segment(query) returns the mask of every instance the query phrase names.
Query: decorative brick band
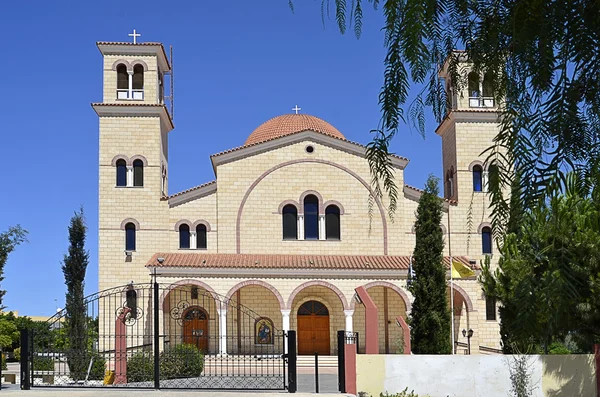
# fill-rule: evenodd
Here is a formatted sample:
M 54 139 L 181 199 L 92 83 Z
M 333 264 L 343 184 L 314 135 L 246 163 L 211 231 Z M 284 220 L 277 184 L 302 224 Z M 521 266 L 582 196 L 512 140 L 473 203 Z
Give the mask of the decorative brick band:
M 299 214 L 303 214 L 304 212 L 304 202 L 305 198 L 309 195 L 313 195 L 317 197 L 318 201 L 318 213 L 323 215 L 324 211 L 323 200 L 322 195 L 318 192 L 314 190 L 307 190 L 300 195 L 299 200 L 299 208 L 300 206 Z
M 260 182 L 270 174 L 279 169 L 296 164 L 303 163 L 315 163 L 327 165 L 337 168 L 349 174 L 362 184 L 374 198 L 379 210 L 382 222 L 383 234 L 383 254 L 388 255 L 388 241 L 387 222 L 385 212 L 383 205 L 379 199 L 375 194 L 367 182 L 357 174 L 346 167 L 330 161 L 318 159 L 299 159 L 297 160 L 293 160 L 279 164 L 266 171 L 253 182 L 246 192 L 240 204 L 238 211 L 236 223 L 236 253 L 241 253 L 241 219 L 245 203 L 252 192 Z
M 181 225 L 187 225 L 191 228 L 189 229 L 192 230 L 192 224 L 189 220 L 185 219 L 181 220 L 179 220 L 175 225 L 174 229 L 177 233 L 178 232 Z
M 482 161 L 478 160 L 475 160 L 469 164 L 468 169 L 471 173 L 472 172 L 475 166 L 479 166 L 483 169 L 482 170 L 486 168 L 484 168 L 484 164 Z
M 466 305 L 468 313 L 474 311 L 472 302 L 467 292 L 461 287 L 455 283 L 454 282 L 453 287 L 454 291 L 459 293 L 462 297 Z
M 144 168 L 148 166 L 148 162 L 146 158 L 142 155 L 133 155 L 129 161 L 129 165 L 133 165 L 134 161 L 137 160 L 141 160 L 143 164 Z
M 132 218 L 125 218 L 121 223 L 120 228 L 121 230 L 125 230 L 126 225 L 129 223 L 133 223 L 135 226 L 135 230 L 138 231 L 140 230 L 140 225 L 138 221 Z
M 300 214 L 301 213 L 300 204 L 294 200 L 285 200 L 279 205 L 278 209 L 278 213 L 281 214 L 282 214 L 283 210 L 284 207 L 288 205 L 293 205 L 296 209 L 298 214 Z
M 185 279 L 176 282 L 168 286 L 162 293 L 160 297 L 160 306 L 166 314 L 171 310 L 165 305 L 169 303 L 167 299 L 171 291 L 175 290 L 179 287 L 191 285 L 200 287 L 206 290 L 213 298 L 215 302 L 216 310 L 220 313 L 222 309 L 228 310 L 226 308 L 227 303 L 222 301 L 224 300 L 214 291 L 214 289 L 207 284 L 199 280 L 195 279 Z
M 226 296 L 227 301 L 229 301 L 235 292 L 239 290 L 244 287 L 254 285 L 263 287 L 272 292 L 278 301 L 280 305 L 280 309 L 284 310 L 286 307 L 283 299 L 281 295 L 277 289 L 270 284 L 260 280 L 247 280 L 237 284 L 229 290 Z
M 144 61 L 137 59 L 131 62 L 131 63 L 126 60 L 122 59 L 119 59 L 112 64 L 112 70 L 116 71 L 118 65 L 123 64 L 126 66 L 128 72 L 132 72 L 134 67 L 134 66 L 138 64 L 142 66 L 144 71 L 148 71 L 148 66 Z
M 289 297 L 287 303 L 287 309 L 291 309 L 294 300 L 298 293 L 307 288 L 313 286 L 321 286 L 329 289 L 336 294 L 339 298 L 345 311 L 351 309 L 348 304 L 346 299 L 343 293 L 334 285 L 325 281 L 319 280 L 312 280 L 304 283 L 295 288 Z
M 118 154 L 111 160 L 111 164 L 112 166 L 116 166 L 117 161 L 119 160 L 123 160 L 126 162 L 126 166 L 130 164 L 130 160 L 128 156 L 122 154 Z
M 192 230 L 196 230 L 197 226 L 202 224 L 203 225 L 206 227 L 206 231 L 209 232 L 211 231 L 211 226 L 208 221 L 201 219 L 196 221 L 195 221 L 192 226 Z
M 344 208 L 341 203 L 335 200 L 327 200 L 323 205 L 323 209 L 324 207 L 323 214 L 329 205 L 334 205 L 337 207 L 338 207 L 340 215 L 343 215 L 345 212 Z
M 478 234 L 482 234 L 483 230 L 483 228 L 488 227 L 491 229 L 492 228 L 492 224 L 489 222 L 482 222 L 478 227 L 477 232 L 478 230 Z
M 391 289 L 397 293 L 404 302 L 406 310 L 407 315 L 409 314 L 412 308 L 412 304 L 408 295 L 398 286 L 386 281 L 373 281 L 362 286 L 367 290 L 373 287 L 386 287 Z M 356 300 L 352 299 L 350 303 L 350 308 L 353 309 L 355 308 Z

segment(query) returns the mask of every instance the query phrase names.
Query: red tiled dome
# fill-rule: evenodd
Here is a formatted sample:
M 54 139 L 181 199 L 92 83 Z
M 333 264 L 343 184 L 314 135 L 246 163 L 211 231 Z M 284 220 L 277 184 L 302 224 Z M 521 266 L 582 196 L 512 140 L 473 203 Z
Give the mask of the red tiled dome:
M 304 114 L 286 114 L 268 120 L 253 131 L 245 142 L 245 146 L 265 141 L 298 132 L 307 130 L 311 130 L 338 138 L 345 139 L 342 133 L 330 124 L 319 118 Z

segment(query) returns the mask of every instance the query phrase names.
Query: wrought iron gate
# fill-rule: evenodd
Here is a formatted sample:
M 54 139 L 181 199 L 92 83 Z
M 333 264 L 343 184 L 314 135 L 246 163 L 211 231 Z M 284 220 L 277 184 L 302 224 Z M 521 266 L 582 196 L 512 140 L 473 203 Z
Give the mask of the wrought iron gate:
M 286 345 L 288 334 L 275 328 L 272 320 L 256 313 L 231 298 L 224 297 L 194 285 L 163 285 L 150 283 L 146 284 L 131 284 L 103 291 L 89 296 L 84 300 L 85 318 L 73 318 L 63 309 L 42 326 L 27 331 L 28 351 L 22 353 L 22 378 L 27 383 L 24 387 L 72 387 L 155 388 L 287 390 L 296 391 L 295 346 L 295 332 L 289 331 L 290 346 Z

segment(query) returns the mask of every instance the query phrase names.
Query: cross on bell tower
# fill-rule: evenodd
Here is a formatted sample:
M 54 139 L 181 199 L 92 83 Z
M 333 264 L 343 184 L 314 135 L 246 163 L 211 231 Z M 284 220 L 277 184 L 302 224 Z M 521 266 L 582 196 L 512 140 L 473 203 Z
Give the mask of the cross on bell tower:
M 129 37 L 133 37 L 133 44 L 137 44 L 137 37 L 141 37 L 141 34 L 138 34 L 136 31 L 136 29 L 133 29 L 133 33 L 128 34 Z
M 291 109 L 296 112 L 295 113 L 295 114 L 299 114 L 299 111 L 302 109 L 297 106 L 299 105 L 295 105 L 295 108 Z

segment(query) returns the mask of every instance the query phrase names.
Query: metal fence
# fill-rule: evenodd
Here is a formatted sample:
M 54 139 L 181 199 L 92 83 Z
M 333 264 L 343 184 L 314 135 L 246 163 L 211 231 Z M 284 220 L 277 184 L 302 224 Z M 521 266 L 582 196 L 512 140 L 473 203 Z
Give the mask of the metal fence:
M 22 336 L 22 355 L 21 372 L 22 388 L 37 387 L 76 387 L 222 389 L 284 390 L 295 391 L 296 385 L 295 331 L 284 332 L 275 328 L 271 320 L 256 313 L 235 301 L 190 285 L 170 286 L 150 284 L 131 284 L 96 293 L 84 299 L 80 310 L 85 316 L 72 317 L 64 310 L 53 317 L 43 326 L 25 331 Z M 284 353 L 288 343 L 288 354 Z

